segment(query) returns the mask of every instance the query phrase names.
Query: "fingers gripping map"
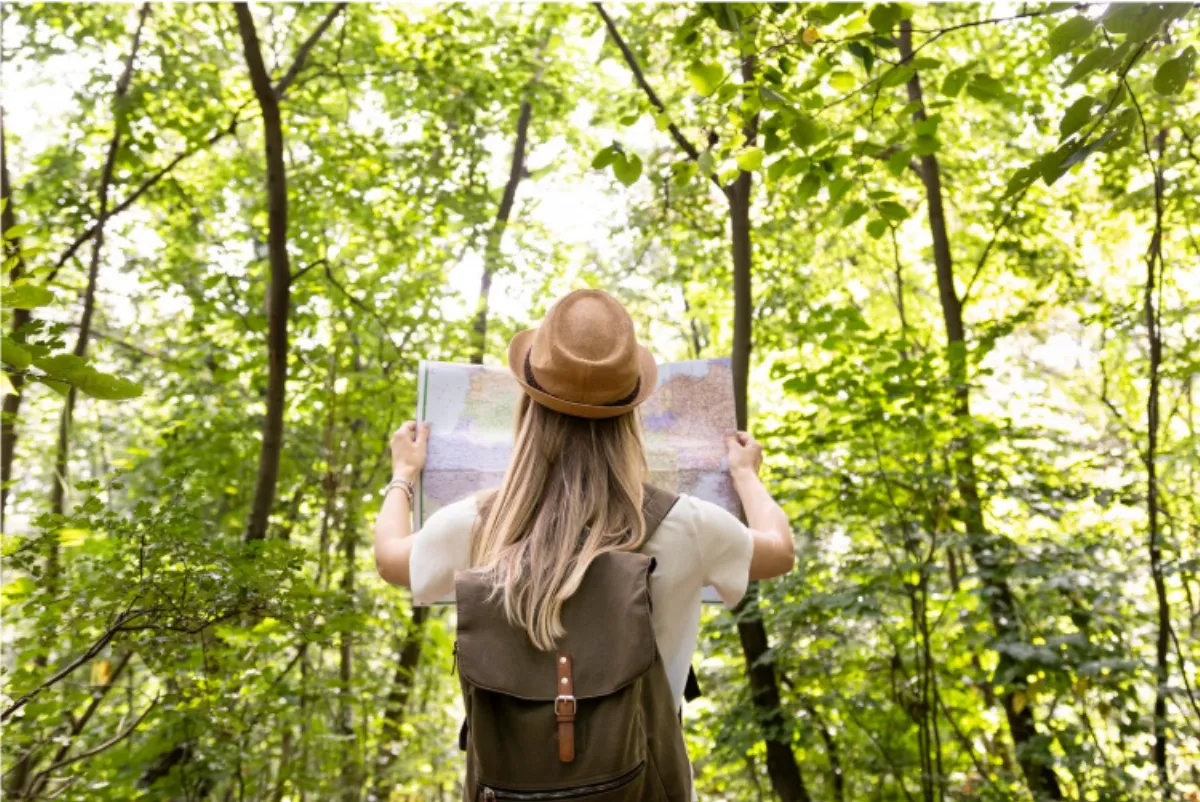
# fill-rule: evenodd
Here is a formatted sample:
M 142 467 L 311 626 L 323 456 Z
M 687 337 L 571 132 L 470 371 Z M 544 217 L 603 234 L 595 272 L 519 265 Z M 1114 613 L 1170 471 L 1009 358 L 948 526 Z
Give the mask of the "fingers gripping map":
M 506 367 L 421 361 L 418 382 L 418 416 L 431 424 L 427 461 L 418 492 L 416 513 L 419 526 L 440 508 L 479 490 L 501 485 L 511 448 L 514 420 L 521 389 Z M 730 359 L 725 358 L 660 364 L 658 390 L 640 407 L 651 483 L 665 489 L 685 493 L 719 504 L 737 515 L 741 513 L 725 464 L 724 434 L 736 426 Z

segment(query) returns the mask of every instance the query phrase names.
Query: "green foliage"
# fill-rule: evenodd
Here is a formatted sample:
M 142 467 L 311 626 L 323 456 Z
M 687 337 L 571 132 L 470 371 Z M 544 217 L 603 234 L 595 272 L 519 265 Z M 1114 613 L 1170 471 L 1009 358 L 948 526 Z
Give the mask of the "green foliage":
M 42 90 L 71 96 L 47 123 L 5 117 L 5 161 L 12 185 L 2 291 L 6 422 L 18 434 L 5 514 L 6 706 L 24 699 L 5 724 L 6 799 L 20 780 L 39 799 L 441 800 L 461 794 L 452 608 L 416 616 L 405 594 L 378 581 L 369 550 L 390 433 L 412 412 L 416 359 L 468 359 L 484 261 L 494 282 L 484 346 L 489 361 L 563 289 L 586 284 L 618 292 L 662 359 L 727 356 L 733 344 L 729 185 L 749 186 L 752 264 L 750 425 L 767 447 L 766 477 L 798 534 L 798 571 L 758 588 L 783 715 L 766 728 L 788 743 L 811 800 L 1034 799 L 1022 760 L 1048 765 L 1067 800 L 1162 800 L 1154 734 L 1165 731 L 1172 798 L 1187 799 L 1197 788 L 1198 532 L 1197 332 L 1196 12 L 1187 4 L 1001 6 L 708 3 L 604 6 L 664 108 L 651 102 L 592 6 L 349 5 L 317 41 L 281 100 L 292 268 L 284 435 L 268 539 L 242 542 L 258 472 L 269 358 L 263 137 L 232 9 L 207 4 L 153 6 L 123 103 L 112 96 L 139 7 L 53 3 L 6 7 L 5 42 L 17 98 Z M 751 696 L 735 612 L 706 607 L 697 664 L 705 696 L 684 710 L 700 799 L 772 798 L 763 719 Z M 1154 721 L 1159 611 L 1149 568 L 1147 258 L 1156 230 L 1162 249 L 1149 290 L 1163 338 L 1155 448 L 1157 524 L 1171 624 L 1165 724 Z M 331 7 L 265 4 L 252 12 L 275 81 Z M 67 251 L 96 221 L 100 172 L 116 129 L 121 132 L 108 208 L 140 195 L 105 223 L 92 332 L 84 358 L 75 355 L 92 241 Z M 507 225 L 497 225 L 522 102 L 532 107 L 524 168 Z M 939 283 L 940 246 L 930 233 L 930 165 L 937 164 L 952 281 Z M 947 289 L 963 307 L 963 340 L 947 338 Z M 998 579 L 1012 593 L 1014 627 L 997 630 Z M 1018 746 L 1003 700 L 1037 732 Z M 64 394 L 81 391 L 60 453 Z

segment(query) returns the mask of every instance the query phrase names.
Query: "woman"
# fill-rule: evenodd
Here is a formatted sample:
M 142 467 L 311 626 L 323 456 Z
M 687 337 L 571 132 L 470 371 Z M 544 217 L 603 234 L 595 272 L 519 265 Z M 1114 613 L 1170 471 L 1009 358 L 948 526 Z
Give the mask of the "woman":
M 789 521 L 758 478 L 763 448 L 744 432 L 727 435 L 728 468 L 745 513 L 748 526 L 717 505 L 684 494 L 657 507 L 665 513 L 649 533 L 645 505 L 669 495 L 643 486 L 647 472 L 636 408 L 654 392 L 658 368 L 649 351 L 637 343 L 632 320 L 618 301 L 601 291 L 581 289 L 555 303 L 540 327 L 517 334 L 509 348 L 509 365 L 525 394 L 519 409 L 512 459 L 499 491 L 472 496 L 438 510 L 413 537 L 410 526 L 412 484 L 424 467 L 429 425 L 407 421 L 392 438 L 393 482 L 402 492 L 388 492 L 376 524 L 375 551 L 378 572 L 388 583 L 411 588 L 416 603 L 429 603 L 454 593 L 456 574 L 481 573 L 509 624 L 523 631 L 535 649 L 552 653 L 565 637 L 562 612 L 597 559 L 613 552 L 638 552 L 651 557 L 649 591 L 653 635 L 677 711 L 680 707 L 698 634 L 702 589 L 710 585 L 730 607 L 743 597 L 749 580 L 769 579 L 788 572 L 794 564 L 794 545 Z

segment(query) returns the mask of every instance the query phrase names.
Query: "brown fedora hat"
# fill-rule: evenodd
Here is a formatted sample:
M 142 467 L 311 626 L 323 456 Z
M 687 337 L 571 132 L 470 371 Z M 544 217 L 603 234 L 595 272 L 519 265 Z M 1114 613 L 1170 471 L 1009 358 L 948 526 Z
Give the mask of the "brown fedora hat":
M 615 417 L 630 411 L 647 399 L 654 392 L 657 381 L 657 365 L 650 351 L 638 344 L 632 320 L 623 306 L 609 294 L 598 290 L 576 290 L 554 304 L 539 327 L 520 332 L 511 341 L 508 352 L 509 366 L 524 391 L 539 404 L 567 415 L 594 419 Z

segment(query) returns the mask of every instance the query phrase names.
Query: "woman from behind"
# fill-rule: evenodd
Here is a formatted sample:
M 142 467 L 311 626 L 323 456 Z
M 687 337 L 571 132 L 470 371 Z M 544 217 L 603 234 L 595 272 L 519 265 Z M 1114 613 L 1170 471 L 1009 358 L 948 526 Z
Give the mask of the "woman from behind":
M 790 570 L 795 560 L 790 522 L 757 477 L 763 450 L 743 432 L 727 436 L 728 466 L 749 526 L 713 503 L 649 486 L 637 409 L 654 391 L 658 370 L 650 352 L 638 344 L 629 314 L 614 298 L 596 290 L 580 290 L 561 298 L 538 328 L 517 334 L 509 347 L 509 365 L 522 389 L 511 460 L 500 489 L 470 496 L 437 511 L 415 535 L 411 534 L 411 487 L 424 465 L 429 426 L 408 421 L 392 439 L 394 478 L 376 524 L 375 559 L 382 579 L 412 589 L 416 604 L 456 596 L 459 607 L 458 653 L 468 717 L 460 743 L 468 753 L 464 799 L 689 800 L 694 792 L 678 717 L 698 636 L 702 588 L 712 586 L 728 606 L 739 602 L 750 580 L 772 578 Z

